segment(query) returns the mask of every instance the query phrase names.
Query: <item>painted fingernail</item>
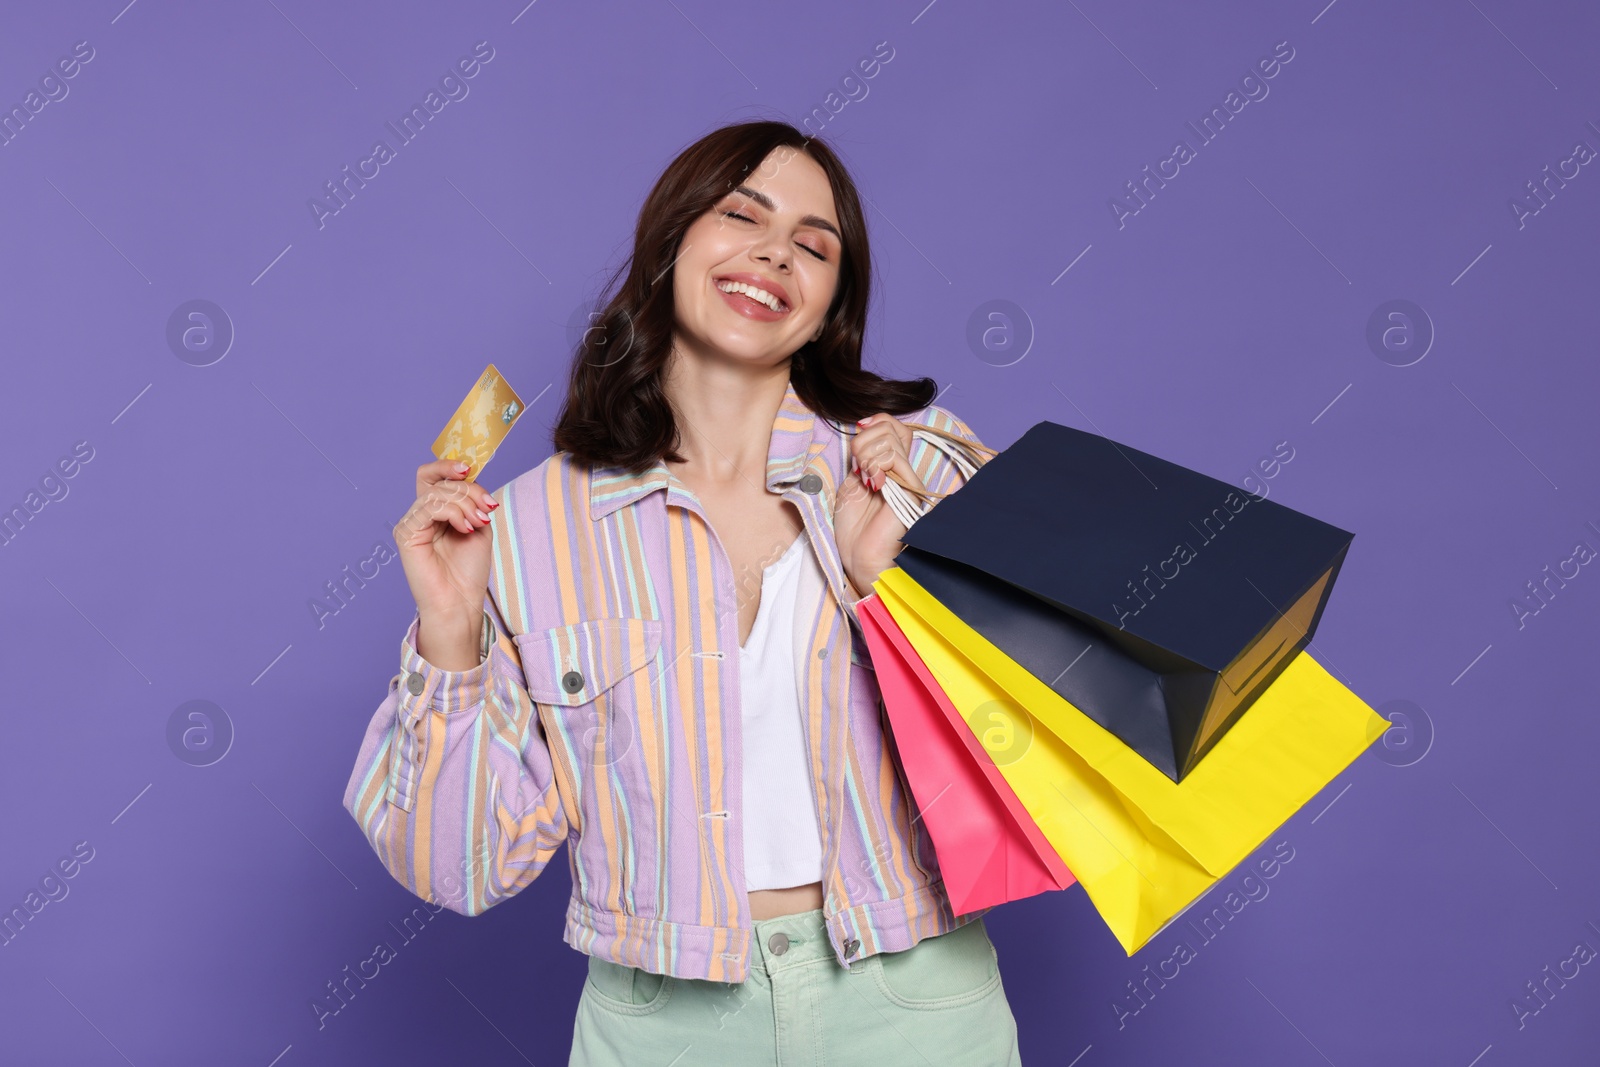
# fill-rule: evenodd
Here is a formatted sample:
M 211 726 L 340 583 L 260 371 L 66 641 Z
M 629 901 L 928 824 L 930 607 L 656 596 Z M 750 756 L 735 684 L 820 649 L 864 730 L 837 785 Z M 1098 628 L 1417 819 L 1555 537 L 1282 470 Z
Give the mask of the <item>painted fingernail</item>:
M 464 472 L 470 468 L 470 464 L 466 462 L 457 462 L 454 466 L 454 470 L 458 472 Z
M 489 520 L 489 515 L 480 509 L 476 509 L 476 513 L 481 521 L 488 522 Z

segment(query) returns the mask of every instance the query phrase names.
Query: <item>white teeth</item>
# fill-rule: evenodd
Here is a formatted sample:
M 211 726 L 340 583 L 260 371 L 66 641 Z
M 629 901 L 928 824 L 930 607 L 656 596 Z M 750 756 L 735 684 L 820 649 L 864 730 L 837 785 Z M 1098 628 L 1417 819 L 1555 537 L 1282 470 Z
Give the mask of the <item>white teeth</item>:
M 774 295 L 764 290 L 741 282 L 731 281 L 716 282 L 717 286 L 723 292 L 744 294 L 776 311 L 781 311 L 781 301 Z

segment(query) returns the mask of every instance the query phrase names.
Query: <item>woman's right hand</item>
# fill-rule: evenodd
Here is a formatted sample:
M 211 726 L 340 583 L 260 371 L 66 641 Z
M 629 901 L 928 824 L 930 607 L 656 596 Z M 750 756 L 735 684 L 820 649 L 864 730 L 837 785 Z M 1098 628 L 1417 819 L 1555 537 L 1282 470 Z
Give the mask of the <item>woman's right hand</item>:
M 417 498 L 393 530 L 405 574 L 421 617 L 459 630 L 480 624 L 491 564 L 492 537 L 488 518 L 499 505 L 484 487 L 466 480 L 455 459 L 444 459 L 422 465 L 417 471 Z

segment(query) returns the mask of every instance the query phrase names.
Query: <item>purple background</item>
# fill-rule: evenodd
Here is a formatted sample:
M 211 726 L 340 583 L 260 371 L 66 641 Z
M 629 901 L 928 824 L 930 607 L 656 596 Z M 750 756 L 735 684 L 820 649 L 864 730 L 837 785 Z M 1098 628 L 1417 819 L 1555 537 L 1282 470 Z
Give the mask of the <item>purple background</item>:
M 1239 484 L 1283 441 L 1295 454 L 1268 484 L 1272 497 L 1358 534 L 1316 639 L 1324 661 L 1380 712 L 1410 700 L 1409 742 L 1375 746 L 1273 837 L 1295 855 L 1213 942 L 1176 928 L 1128 960 L 1078 888 L 1005 906 L 988 917 L 1029 1064 L 1574 1064 L 1600 1056 L 1600 966 L 1588 965 L 1520 1021 L 1512 998 L 1600 935 L 1594 660 L 1600 568 L 1585 565 L 1520 626 L 1511 600 L 1600 534 L 1594 419 L 1600 168 L 1591 162 L 1519 221 L 1511 202 L 1582 142 L 1600 148 L 1600 11 L 1577 2 L 994 4 L 487 3 L 108 2 L 12 15 L 0 39 L 0 104 L 8 111 L 81 39 L 95 55 L 1 152 L 5 452 L 0 509 L 20 505 L 79 440 L 94 454 L 0 551 L 6 693 L 0 908 L 11 909 L 81 840 L 94 856 L 0 953 L 0 1033 L 8 1061 L 36 1064 L 337 1064 L 374 1061 L 564 1064 L 585 961 L 560 941 L 569 884 L 564 856 L 516 900 L 473 920 L 444 912 L 407 944 L 391 928 L 418 902 L 386 874 L 340 801 L 362 731 L 393 673 L 412 602 L 396 560 L 319 628 L 310 602 L 388 539 L 435 433 L 486 362 L 495 361 L 532 406 L 482 479 L 494 489 L 543 459 L 578 312 L 628 246 L 638 205 L 662 167 L 688 142 L 728 120 L 817 115 L 866 193 L 880 276 L 867 355 L 884 374 L 936 376 L 944 403 L 998 447 L 1045 418 L 1092 430 Z M 495 55 L 426 129 L 320 229 L 307 203 L 481 40 Z M 167 343 L 168 317 L 193 298 L 220 305 L 237 334 L 223 359 L 194 367 Z M 199 768 L 176 757 L 167 722 L 189 700 L 213 701 L 235 733 L 224 759 Z M 1209 144 L 1189 130 L 1283 40 L 1294 55 Z M 319 1030 L 311 1002 L 385 939 L 399 956 Z M 1120 225 L 1110 203 L 1181 137 L 1196 156 Z M 1183 936 L 1197 956 L 1133 1015 L 1113 1007 Z M 883 40 L 894 54 L 837 114 L 841 80 Z M 1383 346 L 1368 343 L 1369 321 L 1394 299 L 1421 307 Z

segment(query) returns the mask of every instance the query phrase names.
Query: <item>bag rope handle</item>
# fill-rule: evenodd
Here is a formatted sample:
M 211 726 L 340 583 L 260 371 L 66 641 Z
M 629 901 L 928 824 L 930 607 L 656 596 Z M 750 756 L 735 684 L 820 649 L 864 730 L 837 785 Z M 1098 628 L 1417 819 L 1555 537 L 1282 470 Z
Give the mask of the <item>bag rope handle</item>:
M 921 439 L 946 454 L 965 478 L 970 478 L 978 468 L 998 454 L 997 450 L 952 432 L 930 426 L 918 426 L 913 431 L 913 436 Z M 937 493 L 926 489 L 918 490 L 902 481 L 892 469 L 881 491 L 901 523 L 908 529 L 949 493 Z

